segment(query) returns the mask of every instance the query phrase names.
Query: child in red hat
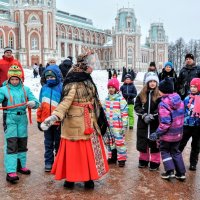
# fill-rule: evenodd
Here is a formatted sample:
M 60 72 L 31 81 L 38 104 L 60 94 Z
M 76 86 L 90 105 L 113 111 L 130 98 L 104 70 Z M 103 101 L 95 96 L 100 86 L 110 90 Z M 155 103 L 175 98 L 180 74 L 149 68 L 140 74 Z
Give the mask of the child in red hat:
M 200 150 L 200 133 L 199 135 L 200 129 L 200 94 L 200 78 L 193 78 L 190 83 L 190 94 L 184 99 L 185 111 L 184 122 L 183 137 L 180 144 L 179 149 L 181 151 L 183 151 L 190 137 L 192 137 L 191 147 L 190 160 L 190 165 L 189 170 L 194 171 L 196 171 L 196 166 L 198 161 L 198 157 Z

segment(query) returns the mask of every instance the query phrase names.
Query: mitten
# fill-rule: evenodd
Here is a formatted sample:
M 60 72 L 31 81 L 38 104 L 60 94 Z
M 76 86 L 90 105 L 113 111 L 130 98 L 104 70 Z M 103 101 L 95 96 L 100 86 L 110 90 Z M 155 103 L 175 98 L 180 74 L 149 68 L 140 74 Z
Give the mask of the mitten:
M 49 127 L 53 125 L 57 120 L 58 122 L 58 117 L 56 115 L 52 115 L 50 116 L 43 121 L 45 122 L 42 122 L 40 127 L 42 128 L 40 129 L 47 130 L 48 130 Z
M 38 129 L 43 132 L 43 130 L 41 128 L 41 122 L 37 122 Z
M 142 115 L 142 119 L 146 118 L 144 117 L 148 115 L 149 114 L 145 113 Z
M 28 101 L 26 105 L 27 105 L 28 108 L 34 108 L 35 106 L 35 101 Z
M 155 141 L 158 139 L 158 136 L 156 132 L 153 132 L 149 137 L 150 140 Z
M 149 114 L 144 117 L 144 121 L 147 125 L 148 124 L 153 120 L 154 120 L 154 118 L 152 114 Z

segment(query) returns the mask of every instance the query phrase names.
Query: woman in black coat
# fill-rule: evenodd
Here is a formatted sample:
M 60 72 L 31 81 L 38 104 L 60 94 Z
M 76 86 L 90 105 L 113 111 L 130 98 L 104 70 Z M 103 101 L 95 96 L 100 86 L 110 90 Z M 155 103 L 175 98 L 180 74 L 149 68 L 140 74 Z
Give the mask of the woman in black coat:
M 156 131 L 157 128 L 159 123 L 158 118 L 158 107 L 159 99 L 158 82 L 159 82 L 158 78 L 156 74 L 152 72 L 149 72 L 145 80 L 145 85 L 137 97 L 136 96 L 135 106 L 134 108 L 137 115 L 138 115 L 137 130 L 137 149 L 140 153 L 139 158 L 139 163 L 138 167 L 141 168 L 147 167 L 149 164 L 149 170 L 156 170 L 159 168 L 160 162 L 160 154 L 159 150 L 155 141 L 151 141 L 148 139 L 150 134 Z
M 173 64 L 170 62 L 166 62 L 164 66 L 164 68 L 163 68 L 161 73 L 159 73 L 159 80 L 160 82 L 166 78 L 166 77 L 170 78 L 171 77 L 173 81 L 174 85 L 174 90 L 176 93 L 177 89 L 177 75 L 175 71 L 174 72 Z

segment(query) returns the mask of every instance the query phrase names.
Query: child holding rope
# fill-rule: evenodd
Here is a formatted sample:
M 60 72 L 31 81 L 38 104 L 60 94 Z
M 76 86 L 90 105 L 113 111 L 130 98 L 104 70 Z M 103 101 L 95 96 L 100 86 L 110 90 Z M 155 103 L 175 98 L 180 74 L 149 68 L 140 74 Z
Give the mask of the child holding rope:
M 4 82 L 3 87 L 0 88 L 0 103 L 2 103 L 2 108 L 0 108 L 3 112 L 3 123 L 5 135 L 4 138 L 4 164 L 7 175 L 6 180 L 14 184 L 19 178 L 16 173 L 17 171 L 23 174 L 29 175 L 32 172 L 26 167 L 27 137 L 27 128 L 28 122 L 26 112 L 27 106 L 29 110 L 32 108 L 36 109 L 39 105 L 38 101 L 31 92 L 29 87 L 23 85 L 22 80 L 22 72 L 18 65 L 12 65 L 8 71 L 8 78 L 7 82 Z

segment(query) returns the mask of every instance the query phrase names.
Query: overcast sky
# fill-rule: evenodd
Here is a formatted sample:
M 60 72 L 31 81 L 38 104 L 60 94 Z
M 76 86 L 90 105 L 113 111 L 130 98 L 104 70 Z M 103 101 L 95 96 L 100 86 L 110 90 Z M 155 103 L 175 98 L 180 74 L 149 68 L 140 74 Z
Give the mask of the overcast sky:
M 142 42 L 144 42 L 145 38 L 148 34 L 151 22 L 163 22 L 166 33 L 169 37 L 169 41 L 174 41 L 182 36 L 187 43 L 191 39 L 200 39 L 200 0 L 135 0 L 72 0 L 57 0 L 57 8 L 61 10 L 69 12 L 73 14 L 79 15 L 93 20 L 93 24 L 98 28 L 105 29 L 110 29 L 114 26 L 117 8 L 127 7 L 129 6 L 134 8 L 138 24 L 140 24 L 142 33 Z

